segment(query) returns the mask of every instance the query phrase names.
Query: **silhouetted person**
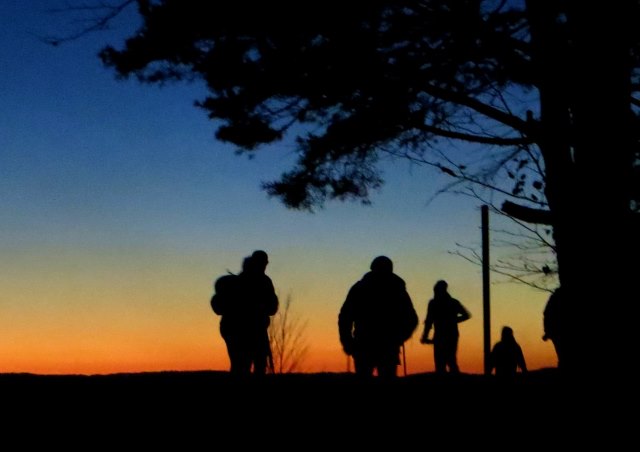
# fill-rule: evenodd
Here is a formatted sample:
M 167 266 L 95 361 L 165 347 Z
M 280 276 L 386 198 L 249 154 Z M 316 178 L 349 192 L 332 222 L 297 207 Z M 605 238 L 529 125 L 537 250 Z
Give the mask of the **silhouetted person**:
M 527 368 L 523 352 L 520 346 L 515 339 L 512 327 L 504 326 L 501 333 L 501 340 L 495 344 L 491 351 L 489 359 L 491 372 L 495 371 L 495 375 L 499 377 L 514 377 L 517 373 L 518 367 L 522 373 L 527 373 Z
M 220 332 L 226 344 L 231 366 L 231 374 L 236 375 L 249 375 L 253 368 L 253 373 L 257 375 L 265 375 L 268 361 L 271 356 L 267 329 L 270 323 L 270 317 L 276 313 L 279 305 L 272 281 L 265 273 L 268 262 L 268 257 L 266 252 L 259 250 L 254 252 L 251 256 L 244 259 L 242 272 L 238 275 L 225 275 L 216 281 L 216 292 L 211 301 L 212 307 L 216 313 L 222 316 L 220 324 Z
M 558 287 L 550 296 L 545 307 L 543 314 L 543 320 L 544 334 L 542 338 L 545 341 L 551 339 L 555 349 L 558 360 L 558 368 L 563 369 L 563 361 L 564 344 L 565 340 L 564 335 L 565 328 L 563 324 L 565 321 L 565 311 L 566 307 L 562 301 L 562 288 Z
M 458 323 L 468 320 L 470 315 L 466 308 L 456 299 L 451 297 L 447 290 L 448 284 L 443 280 L 439 280 L 434 287 L 434 296 L 428 303 L 424 331 L 421 339 L 421 343 L 434 345 L 435 372 L 440 374 L 447 373 L 459 373 L 457 361 L 457 349 L 459 336 Z M 434 330 L 433 339 L 428 338 L 432 327 Z
M 351 287 L 340 311 L 338 321 L 340 340 L 346 354 L 353 356 L 356 374 L 365 377 L 373 376 L 375 370 L 380 378 L 393 378 L 397 376 L 397 367 L 400 363 L 399 356 L 402 344 L 410 338 L 418 323 L 418 318 L 410 297 L 406 289 L 404 280 L 394 273 L 392 260 L 385 256 L 378 256 L 371 262 L 370 271 Z

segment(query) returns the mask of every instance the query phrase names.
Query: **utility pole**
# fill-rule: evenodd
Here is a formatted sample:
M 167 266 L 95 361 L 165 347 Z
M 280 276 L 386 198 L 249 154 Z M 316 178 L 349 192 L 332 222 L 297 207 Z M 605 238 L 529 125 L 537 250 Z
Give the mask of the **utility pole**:
M 490 296 L 489 241 L 489 227 L 488 206 L 484 204 L 481 208 L 482 242 L 482 266 L 483 288 L 483 320 L 484 342 L 484 372 L 487 376 L 491 373 L 491 369 L 489 359 L 491 348 L 491 333 L 490 310 Z
M 404 373 L 405 378 L 407 375 L 407 371 L 406 354 L 404 342 L 401 347 L 402 349 L 402 358 Z

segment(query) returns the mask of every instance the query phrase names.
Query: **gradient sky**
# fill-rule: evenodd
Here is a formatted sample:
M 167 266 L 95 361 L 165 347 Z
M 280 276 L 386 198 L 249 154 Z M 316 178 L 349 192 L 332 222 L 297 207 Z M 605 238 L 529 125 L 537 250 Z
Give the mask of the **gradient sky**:
M 370 205 L 332 203 L 314 214 L 289 210 L 260 190 L 260 182 L 277 177 L 292 164 L 291 148 L 283 144 L 266 149 L 251 160 L 234 154 L 233 147 L 214 141 L 214 126 L 192 102 L 206 94 L 200 85 L 143 86 L 132 80 L 119 82 L 95 55 L 106 42 L 115 43 L 133 29 L 131 19 L 119 20 L 114 29 L 53 48 L 36 38 L 66 27 L 68 17 L 46 13 L 58 1 L 3 1 L 0 34 L 0 372 L 67 373 L 86 374 L 166 370 L 227 370 L 227 353 L 218 331 L 219 319 L 208 306 L 214 279 L 228 270 L 238 271 L 243 257 L 260 248 L 270 254 L 268 271 L 282 300 L 291 295 L 293 311 L 308 323 L 306 334 L 310 347 L 303 371 L 345 371 L 347 361 L 338 341 L 337 314 L 350 286 L 366 272 L 373 257 L 383 254 L 393 259 L 396 272 L 404 279 L 422 322 L 435 281 L 447 279 L 451 293 L 471 311 L 473 318 L 461 326 L 459 361 L 462 372 L 482 373 L 482 292 L 480 268 L 452 254 L 457 244 L 476 245 L 480 242 L 480 202 L 447 193 L 427 202 L 448 180 L 431 169 L 409 165 L 406 161 L 384 164 L 386 184 Z M 502 325 L 512 326 L 531 369 L 554 366 L 556 359 L 551 343 L 542 342 L 542 312 L 548 294 L 492 277 L 492 343 L 498 339 Z M 418 343 L 422 325 L 406 345 L 408 373 L 433 371 L 432 347 Z

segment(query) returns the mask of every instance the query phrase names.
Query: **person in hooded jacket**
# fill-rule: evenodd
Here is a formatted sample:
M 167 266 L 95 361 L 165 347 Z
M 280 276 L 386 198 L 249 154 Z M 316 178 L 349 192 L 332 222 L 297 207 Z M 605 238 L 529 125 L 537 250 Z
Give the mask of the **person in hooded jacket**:
M 400 363 L 400 353 L 402 345 L 410 338 L 418 324 L 418 318 L 411 299 L 407 291 L 404 280 L 393 272 L 393 262 L 387 256 L 378 256 L 371 262 L 370 271 L 351 287 L 339 313 L 338 323 L 340 340 L 345 353 L 353 357 L 356 375 L 366 377 L 378 376 L 384 378 L 397 378 L 397 367 Z

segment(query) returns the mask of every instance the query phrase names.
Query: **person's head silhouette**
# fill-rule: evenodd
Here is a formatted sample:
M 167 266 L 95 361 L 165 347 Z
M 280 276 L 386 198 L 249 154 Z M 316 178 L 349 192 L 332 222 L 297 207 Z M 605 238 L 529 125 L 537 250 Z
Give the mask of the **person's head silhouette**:
M 448 284 L 447 282 L 443 280 L 438 280 L 434 286 L 434 294 L 437 296 L 443 295 L 447 293 Z
M 511 341 L 515 340 L 514 337 L 513 329 L 511 327 L 505 326 L 502 329 L 501 336 L 501 340 L 504 341 Z
M 380 273 L 393 273 L 393 265 L 392 260 L 385 256 L 378 256 L 371 262 L 370 268 L 373 272 Z
M 257 250 L 252 253 L 251 258 L 251 263 L 253 267 L 254 267 L 256 271 L 264 271 L 268 264 L 268 256 L 266 252 L 262 250 Z

